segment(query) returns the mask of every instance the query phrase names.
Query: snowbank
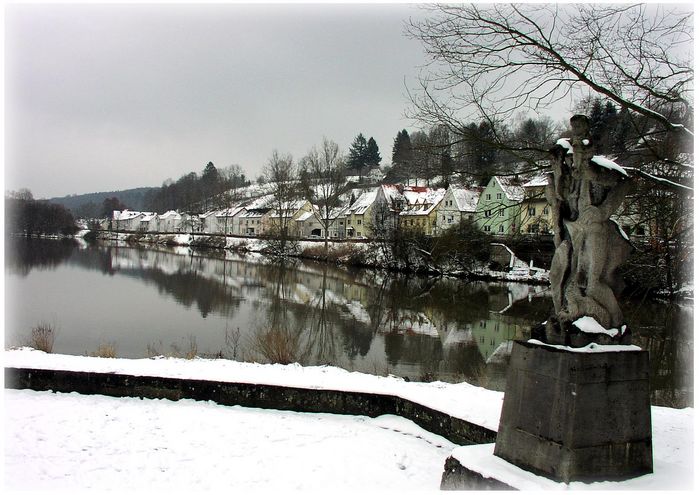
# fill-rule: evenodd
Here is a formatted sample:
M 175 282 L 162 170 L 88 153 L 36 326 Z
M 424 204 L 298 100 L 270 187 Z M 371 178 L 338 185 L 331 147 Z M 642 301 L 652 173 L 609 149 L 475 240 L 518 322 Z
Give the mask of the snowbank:
M 300 455 L 315 462 L 339 451 L 352 457 L 367 457 L 373 466 L 375 448 L 382 449 L 396 441 L 393 437 L 375 441 L 354 429 L 336 443 L 325 443 L 334 433 L 325 432 L 315 417 L 335 416 L 280 412 L 255 412 L 256 415 L 272 415 L 269 424 L 245 424 L 240 432 L 235 425 L 242 420 L 233 413 L 247 414 L 245 408 L 230 408 L 186 400 L 153 408 L 164 401 L 95 397 L 87 398 L 74 394 L 35 393 L 27 391 L 6 391 L 10 410 L 19 406 L 23 413 L 11 416 L 12 442 L 39 442 L 42 432 L 51 437 L 63 426 L 51 426 L 51 419 L 65 414 L 64 422 L 72 420 L 76 425 L 51 452 L 41 454 L 59 464 L 50 470 L 57 478 L 46 479 L 46 472 L 36 474 L 50 486 L 64 487 L 61 482 L 77 482 L 61 474 L 65 463 L 72 463 L 71 469 L 80 471 L 80 462 L 95 442 L 102 449 L 96 462 L 123 467 L 127 479 L 146 463 L 145 472 L 161 484 L 187 477 L 168 470 L 174 464 L 181 463 L 186 473 L 198 456 L 207 467 L 221 464 L 221 453 L 231 451 L 225 446 L 242 442 L 252 449 L 240 448 L 228 454 L 243 464 L 242 473 L 246 474 L 247 458 L 256 465 L 265 464 L 267 452 L 279 454 L 271 444 L 279 436 L 289 439 L 293 447 L 286 444 L 285 459 L 298 459 L 300 446 L 318 442 L 319 448 Z M 142 359 L 116 359 L 49 354 L 27 348 L 4 351 L 4 367 L 15 367 L 102 372 L 249 383 L 388 394 L 398 396 L 496 431 L 504 394 L 467 384 L 421 383 L 406 382 L 396 377 L 381 377 L 329 367 L 303 367 L 299 365 L 267 365 L 223 360 L 162 358 Z M 660 489 L 692 483 L 694 410 L 652 407 L 653 443 L 655 473 L 631 480 L 587 485 L 572 483 L 571 488 L 626 489 Z M 347 481 L 354 487 L 364 474 L 360 472 L 343 479 L 335 478 L 339 474 L 315 470 L 300 482 L 298 474 L 306 469 L 293 461 L 278 476 L 259 474 L 270 486 L 279 487 L 279 478 L 301 484 L 284 485 L 286 489 L 331 486 Z M 403 432 L 411 428 L 411 434 L 433 444 L 445 446 L 450 443 L 392 416 L 386 429 Z M 509 476 L 517 467 L 493 461 L 489 445 L 481 446 L 482 469 L 498 476 Z M 8 471 L 19 476 L 26 467 L 34 472 L 47 466 L 30 467 L 37 459 L 10 454 Z M 567 485 L 553 482 L 528 474 L 523 489 L 566 489 Z M 409 447 L 393 466 L 402 472 L 423 463 Z M 427 473 L 443 469 L 434 463 L 409 475 L 412 480 L 420 479 L 423 488 L 437 487 Z M 203 481 L 203 486 L 217 482 L 232 464 L 223 461 L 222 472 L 213 467 L 204 471 L 216 475 Z M 312 424 L 310 428 L 277 422 L 296 414 Z M 453 456 L 470 455 L 463 463 L 472 466 L 475 457 L 469 446 L 454 449 Z M 206 416 L 213 410 L 228 415 L 218 423 Z M 153 435 L 153 439 L 130 438 L 133 427 L 141 435 Z M 381 473 L 374 473 L 382 479 L 387 468 L 377 460 Z M 166 468 L 173 478 L 164 477 L 158 472 Z M 124 434 L 133 444 L 130 449 L 123 443 Z M 130 423 L 137 418 L 147 418 L 134 427 Z M 105 444 L 120 452 L 117 456 L 110 450 L 104 451 Z M 337 468 L 352 473 L 342 461 Z M 185 414 L 174 420 L 170 413 Z M 378 488 L 370 479 L 366 487 Z M 134 452 L 138 454 L 134 461 L 127 461 Z M 442 463 L 449 452 L 441 451 Z M 209 425 L 202 432 L 196 425 Z M 174 409 L 178 403 L 182 405 L 182 412 Z M 364 417 L 359 423 L 374 422 Z M 170 429 L 177 422 L 179 430 Z

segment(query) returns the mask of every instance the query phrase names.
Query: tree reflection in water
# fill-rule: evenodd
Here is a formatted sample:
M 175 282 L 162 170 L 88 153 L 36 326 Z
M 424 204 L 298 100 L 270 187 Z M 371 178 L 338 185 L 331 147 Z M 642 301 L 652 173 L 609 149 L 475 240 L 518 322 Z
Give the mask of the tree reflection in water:
M 32 268 L 77 267 L 111 276 L 122 275 L 157 289 L 143 305 L 168 300 L 183 308 L 196 309 L 203 323 L 196 337 L 201 354 L 238 359 L 310 365 L 330 364 L 358 371 L 401 376 L 414 380 L 466 381 L 498 390 L 504 387 L 510 339 L 526 339 L 531 326 L 544 320 L 552 312 L 548 288 L 509 283 L 467 282 L 463 280 L 387 273 L 377 270 L 346 269 L 320 263 L 289 260 L 272 262 L 261 256 L 242 256 L 222 250 L 201 252 L 184 248 L 97 245 L 78 250 L 74 245 L 42 240 L 22 241 L 15 245 L 6 265 L 6 274 L 28 279 Z M 692 307 L 684 310 L 673 304 L 622 302 L 635 334 L 635 343 L 651 351 L 652 391 L 655 404 L 692 405 Z M 123 335 L 107 335 L 103 338 L 117 342 L 119 350 L 129 347 L 119 340 Z M 119 305 L 114 303 L 115 314 L 100 314 L 98 318 L 120 318 Z M 79 294 L 84 288 L 71 286 L 71 280 L 65 279 L 66 290 Z M 144 314 L 143 331 L 147 333 L 153 322 Z M 66 311 L 87 311 L 76 297 L 76 307 Z M 119 300 L 118 294 L 108 294 L 110 299 Z M 162 333 L 147 340 L 157 342 Z M 187 328 L 179 332 L 188 335 L 193 331 Z M 84 330 L 88 336 L 92 329 L 88 324 Z M 180 322 L 167 320 L 167 325 L 176 325 Z M 83 348 L 72 351 L 82 355 Z

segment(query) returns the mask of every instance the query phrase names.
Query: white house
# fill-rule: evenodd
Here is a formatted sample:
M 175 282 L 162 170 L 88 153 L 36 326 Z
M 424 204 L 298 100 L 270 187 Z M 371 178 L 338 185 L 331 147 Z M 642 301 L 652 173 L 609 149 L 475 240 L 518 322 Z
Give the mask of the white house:
M 149 232 L 153 233 L 157 232 L 157 221 L 158 215 L 155 213 L 148 212 L 141 215 L 140 220 L 139 231 L 145 232 Z
M 112 219 L 112 228 L 115 230 L 130 231 L 135 232 L 140 229 L 141 219 L 145 213 L 136 211 L 127 210 L 119 211 L 114 209 Z
M 238 216 L 246 210 L 242 205 L 238 205 L 215 212 L 216 222 L 216 233 L 220 233 L 228 235 L 240 235 Z
M 436 225 L 438 231 L 443 231 L 455 225 L 460 223 L 460 221 L 475 220 L 478 203 L 481 192 L 481 188 L 466 188 L 450 185 L 446 191 L 444 198 L 437 207 L 437 212 Z
M 200 229 L 202 233 L 207 233 L 209 234 L 216 233 L 216 229 L 217 225 L 216 223 L 217 219 L 216 215 L 217 211 L 215 210 L 211 210 L 206 212 L 199 215 L 200 226 L 201 225 Z
M 173 210 L 171 210 L 159 216 L 158 224 L 159 226 L 158 231 L 162 233 L 181 232 L 181 224 L 182 218 L 180 214 Z

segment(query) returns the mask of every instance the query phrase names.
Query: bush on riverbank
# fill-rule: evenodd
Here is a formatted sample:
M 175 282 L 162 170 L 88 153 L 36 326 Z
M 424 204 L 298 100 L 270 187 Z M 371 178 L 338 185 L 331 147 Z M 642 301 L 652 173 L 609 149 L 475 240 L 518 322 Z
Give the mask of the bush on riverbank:
M 41 322 L 33 328 L 32 328 L 27 345 L 29 347 L 49 353 L 52 352 L 55 340 L 56 330 L 53 325 L 45 322 Z

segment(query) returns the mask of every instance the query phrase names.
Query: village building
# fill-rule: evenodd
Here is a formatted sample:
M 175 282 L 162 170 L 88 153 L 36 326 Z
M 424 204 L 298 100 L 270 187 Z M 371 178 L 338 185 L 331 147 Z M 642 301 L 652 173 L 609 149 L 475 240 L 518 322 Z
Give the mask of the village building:
M 217 211 L 214 215 L 216 219 L 216 233 L 227 235 L 240 235 L 238 216 L 244 211 L 244 207 L 240 205 Z
M 377 188 L 363 193 L 348 208 L 346 215 L 346 238 L 367 238 L 373 236 L 372 208 L 377 196 Z
M 217 223 L 216 210 L 211 210 L 206 212 L 199 215 L 200 227 L 200 232 L 208 234 L 212 234 L 216 233 Z
M 140 219 L 139 231 L 143 232 L 154 233 L 158 233 L 158 213 L 148 212 L 142 215 Z
M 128 210 L 119 211 L 114 209 L 112 217 L 112 229 L 120 231 L 130 231 L 135 232 L 139 230 L 141 223 L 141 218 L 147 213 Z
M 524 197 L 522 205 L 520 209 L 521 216 L 520 221 L 520 232 L 526 234 L 547 234 L 552 232 L 552 217 L 551 208 L 548 203 L 545 191 L 548 184 L 549 180 L 547 175 L 540 175 L 523 184 Z
M 479 197 L 476 214 L 476 221 L 479 228 L 485 232 L 497 235 L 515 234 L 520 231 L 522 201 L 526 198 L 524 190 L 515 178 L 493 175 Z
M 325 208 L 314 208 L 313 212 L 307 212 L 296 219 L 297 225 L 297 230 L 301 238 L 315 238 L 326 239 L 325 229 L 328 224 L 328 239 L 344 239 L 346 234 L 345 228 L 346 220 L 347 206 L 340 206 L 329 210 L 326 217 Z
M 278 232 L 285 224 L 289 235 L 293 237 L 300 237 L 299 226 L 296 220 L 308 213 L 313 213 L 313 205 L 307 200 L 297 200 L 284 203 L 280 205 L 272 205 L 278 207 L 271 210 L 269 218 L 269 227 L 272 232 Z M 309 218 L 308 215 L 304 217 Z
M 374 233 L 375 237 L 386 237 L 388 233 L 398 228 L 399 222 L 399 215 L 406 203 L 406 198 L 402 195 L 403 186 L 394 184 L 382 184 L 378 189 L 373 210 L 373 217 Z
M 177 211 L 171 210 L 159 216 L 158 221 L 158 232 L 165 233 L 177 233 L 181 232 L 181 225 L 182 217 Z
M 413 186 L 404 186 L 402 194 L 406 200 L 404 207 L 399 214 L 399 228 L 403 230 L 409 230 L 431 236 L 437 234 L 437 206 L 443 199 L 446 193 L 445 189 L 432 189 L 427 187 Z
M 476 213 L 479 199 L 481 192 L 481 188 L 466 188 L 450 185 L 446 191 L 445 195 L 437 207 L 436 213 L 437 231 L 441 232 L 464 221 L 474 221 L 476 217 Z

